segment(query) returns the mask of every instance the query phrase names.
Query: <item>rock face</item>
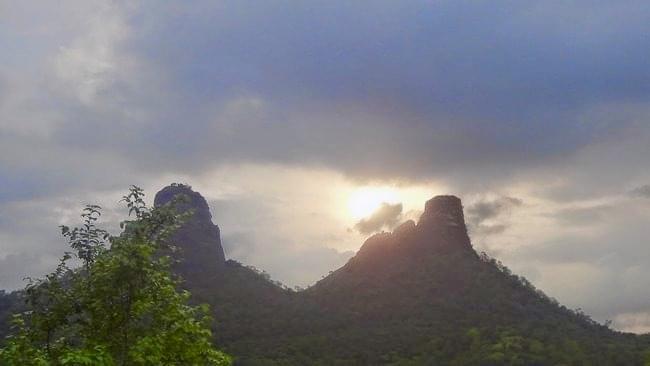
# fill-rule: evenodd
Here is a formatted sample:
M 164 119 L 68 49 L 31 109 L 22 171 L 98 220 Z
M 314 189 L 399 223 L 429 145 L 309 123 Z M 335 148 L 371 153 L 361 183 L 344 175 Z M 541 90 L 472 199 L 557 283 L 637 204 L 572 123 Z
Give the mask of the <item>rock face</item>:
M 580 364 L 585 365 L 641 365 L 640 356 L 650 345 L 621 336 L 557 304 L 520 277 L 514 276 L 495 261 L 475 253 L 468 236 L 460 199 L 453 196 L 438 196 L 428 201 L 418 222 L 407 221 L 391 232 L 371 236 L 349 262 L 306 290 L 297 292 L 286 290 L 251 268 L 234 261 L 225 261 L 217 226 L 213 224 L 207 203 L 203 197 L 188 186 L 172 185 L 157 193 L 155 205 L 163 205 L 182 193 L 190 200 L 178 210 L 192 209 L 195 215 L 175 234 L 174 242 L 182 251 L 175 271 L 186 279 L 185 287 L 191 290 L 193 301 L 211 305 L 217 343 L 236 358 L 236 365 L 503 365 L 507 364 L 538 365 Z M 573 358 L 579 345 L 589 357 L 586 361 L 578 363 Z M 509 351 L 517 351 L 511 356 L 496 351 L 504 349 L 503 344 L 515 344 Z M 632 351 L 627 359 L 620 358 L 620 353 Z
M 426 202 L 424 212 L 420 219 L 420 222 L 427 221 L 437 221 L 438 224 L 450 226 L 464 227 L 465 225 L 463 210 L 461 201 L 458 197 L 449 195 L 445 195 L 441 196 L 437 196 Z
M 437 196 L 426 202 L 424 211 L 417 224 L 410 220 L 405 222 L 399 226 L 391 233 L 385 233 L 377 234 L 369 238 L 360 250 L 358 255 L 363 255 L 367 252 L 376 250 L 372 248 L 381 248 L 382 253 L 391 252 L 391 260 L 398 260 L 403 257 L 411 255 L 420 256 L 429 253 L 437 253 L 458 250 L 473 252 L 472 246 L 466 228 L 461 200 L 455 196 L 444 195 L 446 196 Z
M 172 236 L 172 243 L 181 250 L 178 256 L 179 262 L 174 264 L 173 270 L 183 278 L 188 287 L 192 287 L 202 284 L 207 278 L 213 278 L 225 268 L 225 254 L 221 243 L 219 227 L 212 223 L 212 217 L 207 202 L 201 194 L 192 190 L 190 186 L 177 184 L 173 184 L 164 188 L 155 195 L 154 206 L 160 206 L 169 202 L 178 195 L 185 195 L 189 201 L 176 207 L 181 213 L 193 209 L 193 216 Z
M 311 292 L 317 291 L 322 288 L 337 288 L 363 286 L 367 287 L 384 286 L 389 283 L 408 278 L 413 278 L 412 285 L 415 290 L 421 283 L 413 277 L 421 273 L 434 271 L 441 266 L 435 264 L 443 258 L 468 258 L 475 261 L 478 257 L 472 247 L 465 223 L 462 204 L 457 196 L 437 196 L 426 202 L 424 211 L 417 224 L 410 220 L 403 223 L 392 232 L 385 232 L 376 234 L 367 239 L 355 256 L 348 261 L 345 266 L 335 271 L 312 287 Z M 438 277 L 447 276 L 453 277 L 448 283 L 455 286 L 462 280 L 463 274 L 455 274 L 453 270 L 438 275 Z
M 436 246 L 452 250 L 455 249 L 472 250 L 470 239 L 468 235 L 463 213 L 463 209 L 461 201 L 458 197 L 450 195 L 442 195 L 433 198 L 426 202 L 424 212 L 421 216 L 417 225 L 425 242 L 435 242 Z
M 193 209 L 194 215 L 173 237 L 174 244 L 182 250 L 174 270 L 185 279 L 185 287 L 191 290 L 193 302 L 210 304 L 215 322 L 213 328 L 217 344 L 236 358 L 236 365 L 520 365 L 641 365 L 650 345 L 650 338 L 639 338 L 617 333 L 557 304 L 520 277 L 514 276 L 495 261 L 476 254 L 470 243 L 464 221 L 461 201 L 455 196 L 437 196 L 426 203 L 424 212 L 418 222 L 407 221 L 390 233 L 377 234 L 367 240 L 356 255 L 345 265 L 306 290 L 297 292 L 285 290 L 257 271 L 234 261 L 225 261 L 217 226 L 213 224 L 206 200 L 187 185 L 170 185 L 156 195 L 155 206 L 163 205 L 181 193 L 189 198 L 187 203 L 177 208 L 181 211 Z M 12 309 L 23 310 L 21 293 L 4 294 L 0 290 L 0 334 L 8 329 L 1 322 Z

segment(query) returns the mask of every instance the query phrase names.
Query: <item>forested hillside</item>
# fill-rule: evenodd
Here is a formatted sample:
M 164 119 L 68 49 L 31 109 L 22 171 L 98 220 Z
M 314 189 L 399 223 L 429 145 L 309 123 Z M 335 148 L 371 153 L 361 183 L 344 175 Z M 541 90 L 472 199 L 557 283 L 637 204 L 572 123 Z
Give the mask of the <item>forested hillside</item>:
M 406 222 L 391 233 L 382 233 L 369 238 L 356 255 L 344 266 L 306 290 L 298 292 L 279 286 L 262 273 L 233 261 L 226 261 L 221 265 L 193 263 L 204 270 L 201 284 L 187 282 L 197 301 L 209 303 L 214 310 L 216 340 L 243 365 L 595 365 L 642 365 L 650 362 L 650 343 L 647 337 L 619 333 L 592 320 L 585 313 L 568 309 L 535 288 L 526 279 L 513 274 L 496 260 L 475 252 L 468 236 L 460 200 L 452 196 L 440 196 L 429 201 L 419 222 Z M 184 242 L 179 242 L 183 252 L 192 251 L 193 239 L 186 237 Z M 186 186 L 176 186 L 176 193 L 194 194 Z M 207 207 L 200 202 L 197 211 Z M 220 242 L 212 242 L 220 249 Z
M 453 196 L 438 196 L 427 202 L 419 222 L 407 221 L 391 233 L 381 233 L 370 237 L 347 264 L 304 291 L 296 292 L 270 280 L 266 274 L 234 261 L 225 259 L 217 225 L 213 225 L 207 202 L 188 186 L 175 184 L 166 188 L 156 196 L 156 206 L 163 206 L 179 194 L 190 199 L 180 210 L 191 210 L 192 216 L 170 240 L 179 250 L 173 252 L 179 261 L 171 267 L 185 279 L 182 285 L 191 291 L 193 303 L 208 303 L 214 315 L 213 331 L 216 343 L 235 358 L 235 365 L 650 365 L 650 337 L 620 333 L 594 321 L 582 312 L 568 309 L 547 296 L 525 279 L 512 273 L 498 261 L 474 250 L 468 236 L 461 201 Z M 17 294 L 1 294 L 0 312 L 16 305 Z

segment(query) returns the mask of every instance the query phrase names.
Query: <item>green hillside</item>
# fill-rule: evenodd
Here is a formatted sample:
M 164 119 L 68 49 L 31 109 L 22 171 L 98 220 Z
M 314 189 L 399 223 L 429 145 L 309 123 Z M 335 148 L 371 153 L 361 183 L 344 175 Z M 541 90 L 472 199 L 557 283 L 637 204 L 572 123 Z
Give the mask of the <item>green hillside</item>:
M 179 250 L 172 251 L 179 261 L 171 267 L 184 278 L 183 286 L 192 292 L 192 303 L 208 303 L 214 315 L 213 332 L 216 344 L 234 357 L 235 365 L 606 365 L 650 365 L 650 337 L 620 333 L 594 321 L 582 312 L 568 309 L 535 288 L 527 280 L 512 273 L 498 261 L 474 250 L 466 229 L 461 201 L 453 196 L 438 196 L 427 202 L 419 222 L 408 221 L 390 233 L 380 233 L 369 238 L 349 262 L 306 290 L 296 292 L 270 280 L 266 273 L 225 258 L 221 244 L 219 228 L 213 224 L 207 203 L 201 195 L 184 185 L 168 186 L 156 196 L 156 206 L 162 206 L 181 193 L 190 199 L 180 210 L 192 210 L 192 216 L 170 240 Z M 0 293 L 0 321 L 19 305 L 20 293 Z

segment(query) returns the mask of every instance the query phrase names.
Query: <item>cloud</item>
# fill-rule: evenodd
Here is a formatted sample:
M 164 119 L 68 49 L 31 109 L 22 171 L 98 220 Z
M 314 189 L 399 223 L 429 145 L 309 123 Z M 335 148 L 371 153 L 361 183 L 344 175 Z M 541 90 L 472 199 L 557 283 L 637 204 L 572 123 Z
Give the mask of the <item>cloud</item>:
M 608 219 L 607 214 L 612 211 L 613 207 L 607 204 L 598 204 L 594 205 L 590 205 L 585 207 L 570 207 L 558 210 L 550 214 L 549 215 L 562 224 L 566 225 L 583 226 L 591 226 Z
M 479 247 L 491 253 L 498 253 L 498 257 L 516 273 L 526 276 L 539 288 L 565 305 L 572 308 L 580 307 L 599 321 L 614 320 L 614 326 L 618 329 L 633 330 L 631 326 L 616 321 L 617 315 L 627 313 L 641 313 L 649 311 L 650 296 L 644 289 L 649 285 L 650 269 L 647 264 L 650 259 L 650 249 L 647 244 L 647 222 L 650 218 L 650 208 L 644 203 L 619 194 L 590 201 L 577 201 L 559 202 L 524 196 L 525 204 L 517 208 L 516 215 L 512 215 L 507 232 L 486 237 Z
M 310 261 L 322 254 L 332 266 L 341 253 L 356 249 L 362 240 L 344 229 L 356 224 L 333 219 L 334 189 L 322 189 L 323 182 L 386 183 L 423 185 L 431 183 L 461 197 L 497 197 L 467 206 L 471 233 L 496 253 L 570 302 L 581 306 L 600 303 L 599 285 L 615 294 L 622 284 L 547 280 L 554 269 L 587 273 L 601 265 L 614 276 L 639 267 L 638 258 L 647 256 L 648 227 L 630 218 L 647 218 L 647 208 L 628 202 L 600 202 L 627 193 L 620 188 L 638 184 L 632 195 L 648 197 L 642 182 L 650 181 L 646 157 L 650 155 L 650 75 L 646 58 L 650 18 L 643 2 L 526 2 L 416 1 L 359 3 L 339 0 L 300 4 L 197 0 L 189 4 L 95 0 L 67 0 L 49 4 L 25 0 L 0 13 L 0 42 L 7 49 L 0 66 L 0 259 L 12 255 L 19 266 L 43 272 L 51 256 L 63 250 L 55 229 L 62 209 L 83 202 L 95 202 L 134 183 L 153 191 L 180 177 L 214 197 L 216 220 L 229 242 L 242 244 L 229 250 L 284 281 L 320 277 L 320 267 L 289 274 L 287 261 Z M 592 311 L 611 318 L 625 304 L 611 300 Z M 620 298 L 635 305 L 646 298 L 630 290 Z M 647 285 L 641 277 L 627 278 L 629 289 Z M 575 284 L 594 296 L 579 297 Z M 0 286 L 13 286 L 16 281 L 0 278 Z M 525 206 L 502 197 L 520 197 Z M 648 311 L 638 306 L 629 312 Z
M 21 252 L 16 254 L 9 254 L 0 260 L 0 284 L 3 289 L 15 289 L 24 287 L 28 282 L 28 278 L 32 277 L 36 278 L 57 264 L 56 257 L 46 257 L 40 254 L 31 252 Z
M 362 219 L 355 224 L 354 228 L 359 232 L 363 234 L 370 234 L 384 228 L 391 229 L 397 225 L 402 215 L 403 207 L 402 203 L 392 204 L 386 203 L 382 203 L 380 207 L 366 219 Z
M 12 54 L 4 68 L 12 81 L 9 100 L 1 110 L 8 130 L 14 131 L 3 142 L 19 139 L 5 150 L 14 156 L 37 144 L 58 153 L 11 170 L 14 176 L 27 179 L 31 171 L 44 172 L 54 163 L 79 154 L 79 148 L 104 152 L 92 162 L 109 161 L 127 173 L 155 176 L 162 170 L 193 174 L 226 163 L 252 162 L 322 166 L 341 171 L 356 179 L 444 179 L 460 187 L 501 183 L 520 173 L 575 153 L 604 134 L 629 128 L 638 117 L 627 114 L 613 121 L 601 118 L 603 105 L 648 99 L 646 67 L 640 54 L 646 40 L 640 36 L 648 21 L 627 5 L 530 5 L 504 2 L 489 6 L 468 2 L 377 2 L 368 7 L 341 2 L 295 6 L 273 3 L 253 7 L 246 3 L 197 1 L 190 6 L 94 1 L 90 5 L 69 0 L 53 11 L 51 20 L 36 3 L 25 2 L 23 16 L 12 22 L 15 32 L 5 34 L 6 41 L 29 51 Z M 34 31 L 35 23 L 49 25 L 48 42 L 35 37 L 11 37 Z M 15 137 L 16 129 L 47 130 L 42 141 L 24 133 Z M 63 174 L 55 189 L 60 192 L 75 181 Z M 625 23 L 604 15 L 610 12 L 629 15 Z M 555 19 L 554 24 L 541 24 L 535 13 Z M 84 8 L 82 19 L 66 9 Z M 76 161 L 67 170 L 88 166 Z
M 637 313 L 626 313 L 617 315 L 613 320 L 614 324 L 617 328 L 627 332 L 639 333 L 650 333 L 650 312 L 641 312 Z
M 127 211 L 118 200 L 124 192 L 81 192 L 69 197 L 54 197 L 6 202 L 0 203 L 0 288 L 7 289 L 15 289 L 23 287 L 26 283 L 22 279 L 28 277 L 39 278 L 54 268 L 65 251 L 70 249 L 67 242 L 60 234 L 59 225 L 68 225 L 73 227 L 81 225 L 81 209 L 86 204 L 98 204 L 103 207 L 99 225 L 114 234 L 118 233 L 119 224 Z
M 495 199 L 487 200 L 480 200 L 467 207 L 466 212 L 469 230 L 474 233 L 482 236 L 502 233 L 507 229 L 508 225 L 504 222 L 497 223 L 491 222 L 505 214 L 509 214 L 512 209 L 522 206 L 523 202 L 521 199 L 513 197 L 503 196 Z
M 306 247 L 294 247 L 285 241 L 272 237 L 263 242 L 248 233 L 235 233 L 223 236 L 224 248 L 227 258 L 236 260 L 246 265 L 253 265 L 261 270 L 267 271 L 274 280 L 278 280 L 284 284 L 291 287 L 297 286 L 308 287 L 320 279 L 330 271 L 336 270 L 343 265 L 354 255 L 354 251 L 341 251 L 324 246 L 314 245 Z
M 233 231 L 231 226 L 222 225 L 222 243 L 227 258 L 236 260 L 246 265 L 252 265 L 271 274 L 272 278 L 292 287 L 297 286 L 306 287 L 314 283 L 329 272 L 338 268 L 354 255 L 354 251 L 334 249 L 323 244 L 316 241 L 307 245 L 300 245 L 296 242 L 297 238 L 304 236 L 304 233 L 297 230 L 292 233 L 282 234 L 266 228 L 245 229 L 241 231 Z M 283 226 L 279 223 L 277 227 Z
M 630 191 L 630 194 L 637 197 L 648 198 L 650 198 L 650 185 L 644 185 L 636 188 Z
M 521 199 L 510 197 L 500 197 L 496 199 L 488 201 L 478 201 L 466 209 L 472 221 L 478 224 L 486 220 L 493 218 L 514 207 L 520 206 L 524 203 Z

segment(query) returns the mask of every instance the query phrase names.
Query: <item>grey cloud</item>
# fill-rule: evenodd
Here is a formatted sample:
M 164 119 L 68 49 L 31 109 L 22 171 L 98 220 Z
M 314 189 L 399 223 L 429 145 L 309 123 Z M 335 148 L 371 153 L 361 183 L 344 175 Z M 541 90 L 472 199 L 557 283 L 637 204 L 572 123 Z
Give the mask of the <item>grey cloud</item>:
M 234 232 L 226 235 L 222 235 L 222 244 L 227 258 L 232 259 L 245 263 L 249 263 L 251 259 L 251 255 L 253 255 L 256 249 L 255 240 L 248 232 Z
M 62 247 L 54 241 L 56 222 L 18 208 L 15 204 L 121 189 L 133 183 L 147 187 L 165 176 L 196 176 L 222 165 L 249 163 L 315 167 L 332 170 L 359 181 L 437 182 L 459 195 L 506 191 L 511 187 L 525 187 L 534 198 L 565 204 L 616 195 L 631 182 L 650 182 L 646 159 L 650 154 L 650 70 L 646 58 L 650 20 L 645 1 L 601 2 L 543 2 L 404 1 L 291 3 L 199 0 L 183 4 L 146 1 L 137 4 L 75 1 L 52 5 L 27 0 L 9 9 L 0 28 L 0 42 L 20 52 L 9 52 L 0 62 L 0 202 L 1 220 L 19 223 L 0 226 L 0 256 L 10 255 L 28 269 Z M 322 254 L 332 266 L 345 256 L 327 249 L 332 240 L 320 236 L 295 247 L 288 237 L 274 234 L 278 219 L 269 213 L 273 197 L 252 196 L 248 201 L 222 202 L 214 214 L 229 243 L 233 255 L 250 260 L 287 280 L 303 274 L 287 272 L 285 261 L 310 261 Z M 507 200 L 468 207 L 468 222 L 474 234 L 498 237 L 511 232 L 506 207 L 521 207 Z M 637 265 L 633 254 L 648 235 L 647 225 L 634 225 L 623 219 L 615 223 L 631 236 L 622 247 L 617 236 L 606 236 L 594 247 L 600 259 L 615 250 L 626 252 L 613 268 L 620 272 Z M 549 261 L 562 262 L 562 253 L 576 261 L 596 261 L 591 252 L 578 249 L 589 240 L 565 234 L 554 243 L 542 243 Z M 609 216 L 598 210 L 556 212 L 556 224 L 608 230 L 619 214 Z M 304 275 L 313 279 L 323 267 L 310 272 L 304 266 Z M 20 254 L 41 252 L 41 260 Z M 523 256 L 522 263 L 531 265 L 536 258 Z M 647 198 L 644 186 L 632 193 Z M 641 276 L 629 283 L 643 283 Z
M 638 187 L 630 191 L 630 194 L 637 197 L 648 198 L 650 198 L 650 185 L 645 185 Z
M 607 219 L 607 214 L 614 208 L 610 205 L 603 204 L 587 207 L 574 207 L 562 209 L 548 215 L 564 225 L 574 225 L 578 226 L 587 225 L 592 225 L 597 224 L 603 220 Z
M 64 224 L 72 227 L 81 225 L 81 210 L 84 204 L 98 204 L 103 207 L 99 225 L 113 234 L 117 234 L 119 229 L 119 221 L 123 220 L 127 211 L 122 207 L 122 203 L 118 202 L 125 190 L 117 192 L 87 192 L 64 198 L 58 197 L 52 197 L 41 199 L 15 201 L 0 203 L 0 288 L 13 289 L 23 287 L 26 283 L 21 279 L 28 276 L 38 278 L 54 268 L 65 251 L 70 249 L 67 242 L 60 234 L 59 225 Z
M 470 231 L 479 235 L 486 235 L 499 234 L 505 231 L 508 226 L 505 222 L 499 223 L 486 223 L 486 221 L 493 220 L 504 214 L 510 213 L 512 209 L 523 205 L 523 201 L 519 198 L 505 196 L 490 200 L 480 200 L 470 205 L 466 210 L 468 225 Z
M 604 197 L 620 195 L 623 187 L 628 187 L 631 182 L 650 180 L 650 173 L 646 167 L 647 163 L 646 156 L 650 156 L 650 129 L 647 121 L 650 116 L 650 103 L 621 103 L 602 107 L 583 117 L 585 121 L 596 123 L 621 119 L 635 121 L 619 131 L 609 130 L 592 143 L 578 149 L 575 153 L 553 159 L 530 170 L 523 171 L 519 180 L 532 183 L 531 192 L 537 196 L 563 204 L 587 201 Z
M 361 220 L 355 224 L 354 228 L 362 234 L 370 234 L 384 228 L 391 229 L 396 226 L 402 216 L 403 206 L 401 203 L 396 204 L 382 203 L 380 207 L 369 217 Z
M 523 245 L 500 254 L 505 263 L 512 263 L 518 272 L 525 274 L 531 271 L 537 274 L 535 283 L 546 292 L 569 306 L 582 308 L 598 320 L 615 319 L 619 314 L 649 312 L 650 297 L 644 289 L 649 285 L 650 271 L 647 264 L 650 260 L 650 251 L 647 240 L 647 221 L 650 217 L 650 212 L 642 202 L 622 198 L 604 205 L 596 206 L 591 209 L 572 210 L 567 216 L 567 209 L 560 209 L 556 215 L 547 216 L 556 219 L 548 228 L 549 237 L 543 240 L 532 236 L 524 236 L 518 239 Z M 616 325 L 622 328 L 632 328 L 632 324 L 626 323 L 621 320 Z
M 513 207 L 521 206 L 524 202 L 520 199 L 512 197 L 500 197 L 493 200 L 476 202 L 467 208 L 467 212 L 473 222 L 479 224 L 485 220 L 493 218 Z
M 636 333 L 650 333 L 650 312 L 638 312 L 636 313 L 625 313 L 617 315 L 613 320 L 615 326 L 619 329 L 623 329 L 624 331 Z
M 252 265 L 271 274 L 272 278 L 281 282 L 285 285 L 307 287 L 329 272 L 338 268 L 355 254 L 351 251 L 340 251 L 320 245 L 299 248 L 291 247 L 283 238 L 273 237 L 266 237 L 264 241 L 248 233 L 235 233 L 224 235 L 223 242 L 227 258 L 236 260 L 247 265 Z
M 45 256 L 41 253 L 29 252 L 20 252 L 15 254 L 9 254 L 0 260 L 0 287 L 3 289 L 16 289 L 24 287 L 28 282 L 30 278 L 37 278 L 44 273 L 50 270 L 57 263 L 58 257 L 54 255 L 49 255 Z
M 491 235 L 500 234 L 506 231 L 508 227 L 508 225 L 502 224 L 494 224 L 492 225 L 482 225 L 473 227 L 474 232 L 478 232 L 478 234 L 483 235 Z
M 649 23 L 629 5 L 547 4 L 540 6 L 502 2 L 486 5 L 469 2 L 375 2 L 372 6 L 336 1 L 326 4 L 258 4 L 198 1 L 187 7 L 146 3 L 126 8 L 115 2 L 104 17 L 123 27 L 124 36 L 106 37 L 110 68 L 99 74 L 104 80 L 90 105 L 65 94 L 67 84 L 45 78 L 44 86 L 21 80 L 30 93 L 28 108 L 5 110 L 14 119 L 32 109 L 47 112 L 58 120 L 43 146 L 65 147 L 58 160 L 76 154 L 71 145 L 109 152 L 125 172 L 154 176 L 162 169 L 192 174 L 219 164 L 255 161 L 325 166 L 340 170 L 355 178 L 445 179 L 458 185 L 472 185 L 467 177 L 481 176 L 480 182 L 501 182 L 511 178 L 512 174 L 574 153 L 604 133 L 630 125 L 632 117 L 614 121 L 585 122 L 584 110 L 611 101 L 648 99 L 647 69 L 637 56 L 645 47 L 642 29 Z M 62 25 L 57 44 L 76 50 L 86 44 Z M 37 41 L 24 44 L 54 58 L 57 51 Z M 9 67 L 17 76 L 33 74 L 18 62 Z M 631 15 L 625 23 L 604 15 L 613 11 Z M 63 173 L 56 190 L 76 182 Z M 46 158 L 34 170 L 47 171 L 54 158 Z M 31 179 L 26 168 L 12 170 L 17 178 Z M 554 20 L 553 24 L 538 23 L 537 13 Z M 80 52 L 94 62 L 97 55 L 82 48 Z M 65 169 L 82 169 L 81 161 Z M 593 34 L 604 35 L 596 43 Z M 92 162 L 105 161 L 97 155 Z
M 290 286 L 298 285 L 304 287 L 312 284 L 330 271 L 342 266 L 354 253 L 350 251 L 333 249 L 329 246 L 339 245 L 343 241 L 339 234 L 345 235 L 345 229 L 337 226 L 324 217 L 310 215 L 296 216 L 295 209 L 284 206 L 285 198 L 276 196 L 258 196 L 252 193 L 209 201 L 214 223 L 220 226 L 223 246 L 227 258 L 236 260 L 268 272 L 272 278 Z M 319 232 L 306 231 L 305 227 L 311 222 L 318 222 Z M 312 207 L 305 207 L 305 212 L 311 212 Z M 286 212 L 290 212 L 291 217 L 285 216 Z

